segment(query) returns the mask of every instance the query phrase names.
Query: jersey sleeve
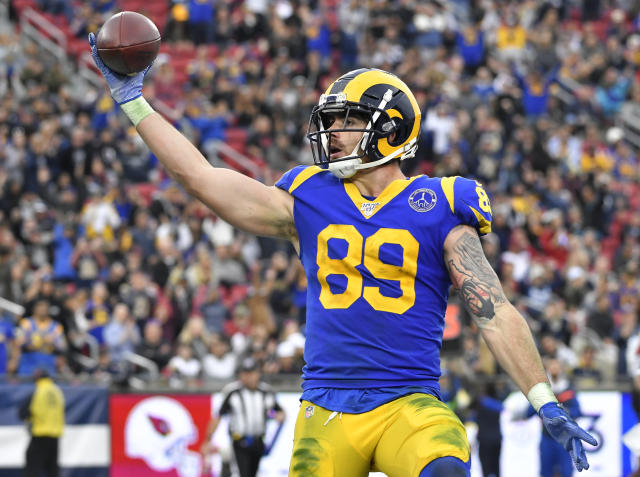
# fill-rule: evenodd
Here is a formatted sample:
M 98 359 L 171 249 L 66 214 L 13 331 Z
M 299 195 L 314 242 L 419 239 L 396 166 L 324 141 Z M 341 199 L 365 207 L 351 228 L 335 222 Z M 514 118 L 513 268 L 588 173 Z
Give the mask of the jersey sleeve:
M 292 195 L 295 195 L 294 192 L 301 184 L 314 175 L 324 170 L 316 166 L 310 166 L 300 165 L 302 166 L 297 166 L 284 173 L 282 177 L 274 184 L 279 188 Z
M 474 227 L 481 236 L 491 232 L 492 212 L 489 198 L 486 192 L 480 183 L 476 181 L 456 176 L 457 177 L 446 177 L 441 179 L 441 185 L 448 202 L 451 212 L 459 224 L 468 225 Z
M 229 413 L 230 411 L 230 399 L 231 393 L 225 395 L 220 407 L 217 413 L 221 416 Z

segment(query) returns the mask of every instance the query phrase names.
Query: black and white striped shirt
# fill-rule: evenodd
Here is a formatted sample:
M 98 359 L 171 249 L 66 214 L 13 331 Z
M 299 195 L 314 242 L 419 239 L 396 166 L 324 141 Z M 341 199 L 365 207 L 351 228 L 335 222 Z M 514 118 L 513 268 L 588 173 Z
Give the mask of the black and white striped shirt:
M 256 390 L 249 390 L 238 381 L 229 384 L 223 390 L 223 400 L 218 415 L 229 415 L 229 432 L 233 437 L 262 436 L 265 432 L 268 413 L 272 411 L 280 411 L 281 407 L 276 403 L 275 395 L 267 384 L 260 382 Z

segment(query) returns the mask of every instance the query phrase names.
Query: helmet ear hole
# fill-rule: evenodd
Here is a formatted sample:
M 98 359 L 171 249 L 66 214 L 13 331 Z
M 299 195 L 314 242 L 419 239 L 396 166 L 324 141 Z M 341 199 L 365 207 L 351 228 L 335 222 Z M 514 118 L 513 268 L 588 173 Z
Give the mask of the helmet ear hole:
M 396 130 L 398 125 L 394 122 L 393 118 L 392 120 L 385 122 L 381 125 L 381 129 L 385 137 L 391 136 Z
M 385 137 L 389 138 L 388 139 L 388 143 L 392 146 L 398 145 L 404 142 L 406 138 L 407 134 L 406 128 L 399 119 L 394 117 L 388 122 L 392 124 L 389 128 L 388 133 L 384 128 L 386 124 L 383 126 L 383 130 L 387 133 Z

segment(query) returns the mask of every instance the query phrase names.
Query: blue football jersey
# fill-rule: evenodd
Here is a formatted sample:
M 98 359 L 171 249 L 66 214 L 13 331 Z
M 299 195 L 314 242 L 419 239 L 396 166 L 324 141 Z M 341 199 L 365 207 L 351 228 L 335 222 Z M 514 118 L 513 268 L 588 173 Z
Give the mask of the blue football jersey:
M 460 224 L 473 225 L 482 235 L 491 231 L 491 212 L 489 200 L 480 183 L 459 177 L 435 178 L 420 176 L 394 181 L 375 199 L 363 197 L 351 181 L 338 179 L 328 171 L 315 166 L 299 166 L 285 173 L 276 185 L 294 196 L 294 219 L 300 242 L 299 252 L 308 280 L 305 360 L 303 389 L 324 388 L 357 389 L 402 386 L 429 386 L 439 389 L 440 354 L 450 279 L 443 259 L 443 243 L 451 229 Z

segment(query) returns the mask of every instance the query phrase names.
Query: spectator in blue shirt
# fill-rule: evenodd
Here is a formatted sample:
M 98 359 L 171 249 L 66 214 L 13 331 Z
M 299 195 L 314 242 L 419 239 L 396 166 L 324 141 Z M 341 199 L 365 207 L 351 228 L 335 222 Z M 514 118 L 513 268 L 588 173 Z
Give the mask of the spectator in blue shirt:
M 206 103 L 201 110 L 187 117 L 188 120 L 198 133 L 201 146 L 209 158 L 215 155 L 215 143 L 225 139 L 225 132 L 229 124 L 230 116 L 225 101 L 219 101 L 214 104 Z
M 317 15 L 312 18 L 310 23 L 307 27 L 306 35 L 307 37 L 307 47 L 308 51 L 318 51 L 322 58 L 328 58 L 331 53 L 331 41 L 330 39 L 331 33 L 320 15 Z
M 9 314 L 3 313 L 0 316 L 0 376 L 4 375 L 9 371 L 9 360 L 12 343 L 14 338 L 14 331 L 13 333 L 14 324 Z
M 72 258 L 74 250 L 73 240 L 75 233 L 73 225 L 68 223 L 59 222 L 54 226 L 53 233 L 53 279 L 65 281 L 75 279 L 77 275 L 76 271 L 72 264 Z
M 472 72 L 485 61 L 485 53 L 484 34 L 477 26 L 470 24 L 465 26 L 462 30 L 456 33 L 456 43 L 458 52 L 464 60 L 467 71 Z
M 35 304 L 32 318 L 21 319 L 19 327 L 16 331 L 16 342 L 20 349 L 18 375 L 31 375 L 35 369 L 43 368 L 52 374 L 56 374 L 56 356 L 66 348 L 66 343 L 62 326 L 54 321 L 49 315 L 49 301 L 45 299 L 40 299 Z
M 215 24 L 214 20 L 215 16 L 214 0 L 189 0 L 188 5 L 189 18 L 188 21 L 188 31 L 190 32 L 192 41 L 197 45 L 204 43 L 212 43 L 215 37 Z
M 516 78 L 522 91 L 522 105 L 527 117 L 533 119 L 539 117 L 547 112 L 547 105 L 550 94 L 550 86 L 557 78 L 559 67 L 555 67 L 546 77 L 533 68 L 525 78 L 514 69 L 513 71 Z
M 626 99 L 627 93 L 631 84 L 631 80 L 619 74 L 618 70 L 612 67 L 608 67 L 605 73 L 601 85 L 598 86 L 595 92 L 595 102 L 597 107 L 607 119 L 619 112 L 622 105 Z
M 128 352 L 133 352 L 140 341 L 140 334 L 135 321 L 129 311 L 129 307 L 125 304 L 119 303 L 114 308 L 111 320 L 105 327 L 103 333 L 104 341 L 110 352 L 111 360 L 116 363 L 120 363 Z
M 475 94 L 482 102 L 487 103 L 497 94 L 493 85 L 493 78 L 489 69 L 485 67 L 479 67 L 477 70 L 472 89 Z

